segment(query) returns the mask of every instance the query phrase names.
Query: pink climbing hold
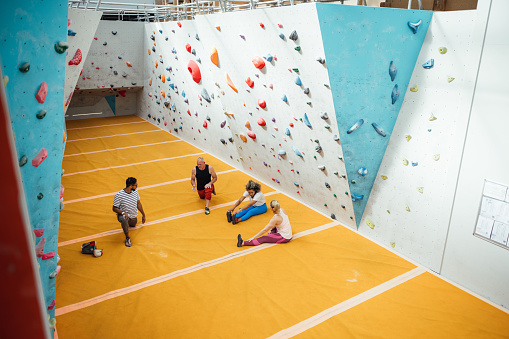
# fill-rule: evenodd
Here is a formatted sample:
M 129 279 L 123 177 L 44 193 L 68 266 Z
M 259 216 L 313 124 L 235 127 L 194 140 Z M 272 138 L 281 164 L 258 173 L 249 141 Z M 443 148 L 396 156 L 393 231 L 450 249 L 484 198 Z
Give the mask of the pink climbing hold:
M 248 77 L 245 81 L 250 88 L 253 88 L 254 84 L 254 81 L 249 78 L 251 77 Z
M 167 126 L 167 122 L 165 120 L 164 125 L 165 126 Z
M 195 61 L 191 60 L 190 60 L 188 64 L 188 69 L 191 74 L 193 79 L 196 83 L 200 83 L 201 79 L 201 73 L 199 67 Z
M 98 40 L 98 38 L 96 37 L 94 37 L 94 40 Z
M 281 28 L 283 27 L 283 25 L 279 23 L 278 22 L 278 27 Z
M 32 161 L 32 165 L 35 167 L 37 167 L 45 160 L 48 155 L 48 153 L 46 149 L 44 148 L 42 148 L 39 152 L 33 159 Z
M 126 97 L 126 90 L 119 90 L 118 92 L 122 97 Z
M 45 238 L 42 238 L 36 246 L 35 248 L 35 252 L 37 257 L 42 257 L 44 252 L 45 240 Z
M 71 24 L 71 19 L 68 19 L 68 28 Z
M 36 237 L 41 237 L 44 233 L 44 229 L 40 228 L 42 229 L 34 229 L 34 233 Z
M 247 130 L 247 134 L 250 138 L 254 140 L 256 139 L 256 135 L 253 131 L 249 130 Z
M 77 49 L 77 50 L 74 56 L 69 62 L 68 64 L 71 65 L 79 65 L 81 63 L 82 59 L 82 53 L 80 49 Z
M 261 57 L 257 56 L 253 58 L 252 61 L 254 65 L 257 69 L 263 69 L 265 67 L 265 63 L 263 59 Z
M 55 305 L 55 300 L 54 300 L 48 305 L 47 310 L 49 311 L 53 309 Z
M 266 107 L 266 103 L 265 100 L 261 99 L 258 100 L 258 105 L 263 109 L 267 108 Z
M 266 124 L 265 120 L 261 117 L 259 117 L 257 121 L 258 125 L 262 126 L 266 126 Z
M 45 260 L 53 258 L 55 256 L 55 252 L 53 251 L 50 252 L 42 254 L 42 260 Z
M 273 84 L 269 84 L 269 88 L 272 89 L 273 89 Z
M 36 95 L 36 100 L 40 103 L 44 103 L 48 92 L 48 87 L 47 83 L 43 82 L 42 82 Z

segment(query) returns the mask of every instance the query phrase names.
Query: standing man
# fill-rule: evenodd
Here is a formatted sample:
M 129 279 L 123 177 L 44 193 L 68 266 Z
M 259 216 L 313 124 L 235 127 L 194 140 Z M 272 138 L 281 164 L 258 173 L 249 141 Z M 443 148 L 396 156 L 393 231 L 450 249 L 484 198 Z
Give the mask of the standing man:
M 211 194 L 214 193 L 215 194 L 214 184 L 217 180 L 217 176 L 212 166 L 206 165 L 203 157 L 197 157 L 197 166 L 193 168 L 192 172 L 191 181 L 193 191 L 198 191 L 200 198 L 206 200 L 205 214 L 208 215 L 210 214 L 209 203 L 211 199 Z
M 114 197 L 113 206 L 113 210 L 117 215 L 117 220 L 120 222 L 126 237 L 125 246 L 131 247 L 131 240 L 129 236 L 129 227 L 136 227 L 137 221 L 138 209 L 142 214 L 142 223 L 145 224 L 145 215 L 137 189 L 138 184 L 136 178 L 130 176 L 126 181 L 126 187 L 118 192 Z

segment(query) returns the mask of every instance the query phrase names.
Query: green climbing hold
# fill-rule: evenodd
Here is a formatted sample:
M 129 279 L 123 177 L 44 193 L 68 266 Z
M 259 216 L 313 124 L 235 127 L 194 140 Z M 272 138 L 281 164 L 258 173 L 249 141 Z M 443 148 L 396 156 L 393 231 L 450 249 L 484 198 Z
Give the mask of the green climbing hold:
M 295 72 L 299 73 L 299 69 L 297 68 L 296 68 L 291 69 Z
M 327 88 L 329 88 L 331 87 L 327 84 L 325 84 L 323 85 Z
M 339 174 L 337 170 L 336 172 L 335 170 L 334 175 L 338 175 Z
M 307 104 L 311 106 L 312 103 L 311 102 L 307 102 Z
M 297 51 L 301 51 L 301 47 L 300 46 L 296 46 L 295 49 Z
M 333 194 L 334 198 L 337 198 L 337 195 L 335 194 Z
M 315 154 L 314 159 L 317 159 L 316 155 Z
M 351 180 L 352 185 L 353 184 L 356 184 L 356 181 L 355 180 Z
M 353 217 L 351 215 L 350 218 L 351 219 L 353 220 Z
M 43 119 L 45 116 L 47 112 L 46 110 L 42 110 L 38 113 L 37 113 L 36 117 L 39 119 Z
M 30 63 L 27 62 L 23 64 L 19 69 L 22 73 L 27 73 L 30 69 Z
M 343 158 L 339 156 L 338 157 L 339 160 L 343 160 Z
M 324 207 L 327 207 L 327 204 L 325 202 Z
M 62 54 L 67 50 L 69 46 L 67 42 L 66 42 L 60 41 L 62 42 L 55 43 L 54 47 L 56 52 L 60 54 Z
M 315 143 L 319 143 L 319 140 L 317 139 L 314 140 Z
M 26 164 L 28 160 L 26 155 L 23 155 L 19 161 L 19 166 L 22 167 Z
M 349 195 L 350 194 L 346 191 L 345 190 L 345 195 Z
M 44 198 L 42 197 L 44 197 L 42 193 L 39 193 L 37 196 L 37 198 L 40 200 Z

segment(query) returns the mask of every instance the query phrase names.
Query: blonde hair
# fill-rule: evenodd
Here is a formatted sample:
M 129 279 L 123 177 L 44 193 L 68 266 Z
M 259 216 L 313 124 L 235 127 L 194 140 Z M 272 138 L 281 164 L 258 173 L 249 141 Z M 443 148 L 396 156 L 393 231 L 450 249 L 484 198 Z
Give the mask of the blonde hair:
M 279 214 L 280 208 L 280 203 L 276 200 L 272 200 L 270 203 L 270 207 L 273 209 L 276 214 Z
M 249 180 L 245 187 L 247 191 L 252 190 L 256 193 L 260 192 L 261 190 L 261 185 L 258 183 L 252 180 Z

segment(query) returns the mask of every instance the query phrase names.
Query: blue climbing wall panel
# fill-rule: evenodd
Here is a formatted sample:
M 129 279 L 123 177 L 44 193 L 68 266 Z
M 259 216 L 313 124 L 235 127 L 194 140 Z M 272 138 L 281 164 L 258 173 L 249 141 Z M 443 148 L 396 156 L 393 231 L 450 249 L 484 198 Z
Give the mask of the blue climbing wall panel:
M 362 200 L 353 201 L 357 226 L 360 222 L 399 112 L 418 56 L 426 34 L 433 12 L 357 6 L 347 6 L 317 3 L 317 9 L 338 126 L 349 183 L 352 196 L 363 196 Z M 388 69 L 392 60 L 398 70 L 395 78 L 392 82 Z M 390 98 L 396 83 L 399 89 L 399 97 L 394 104 Z M 364 124 L 349 134 L 346 132 L 360 119 L 364 119 Z M 407 22 L 416 23 L 423 20 L 415 35 Z M 377 124 L 386 133 L 385 137 L 376 132 L 371 123 Z M 367 174 L 363 176 L 358 173 L 360 168 L 367 168 Z
M 105 98 L 108 103 L 108 104 L 112 110 L 114 115 L 116 115 L 115 105 L 115 101 L 116 95 L 112 95 L 110 96 L 106 96 Z
M 46 307 L 50 306 L 55 297 L 56 278 L 50 278 L 50 274 L 56 270 L 57 264 L 58 227 L 59 223 L 61 170 L 64 147 L 63 139 L 64 119 L 64 90 L 66 53 L 59 54 L 55 51 L 54 44 L 60 41 L 67 41 L 67 22 L 68 12 L 66 0 L 21 1 L 4 1 L 0 13 L 0 63 L 3 76 L 9 76 L 9 82 L 5 88 L 17 153 L 19 159 L 25 154 L 29 161 L 20 169 L 22 178 L 31 227 L 33 229 L 44 229 L 43 235 L 36 238 L 35 244 L 45 239 L 44 253 L 48 255 L 54 250 L 55 257 L 43 260 L 41 256 L 37 258 Z M 44 103 L 39 103 L 35 97 L 42 82 L 48 84 L 48 92 Z M 47 158 L 37 167 L 32 166 L 32 160 L 39 152 L 44 147 L 48 153 Z M 18 68 L 27 61 L 31 64 L 28 72 L 22 73 Z M 42 109 L 48 112 L 42 120 L 35 117 Z M 55 306 L 47 313 L 54 319 Z M 16 225 L 5 225 L 11 227 Z

